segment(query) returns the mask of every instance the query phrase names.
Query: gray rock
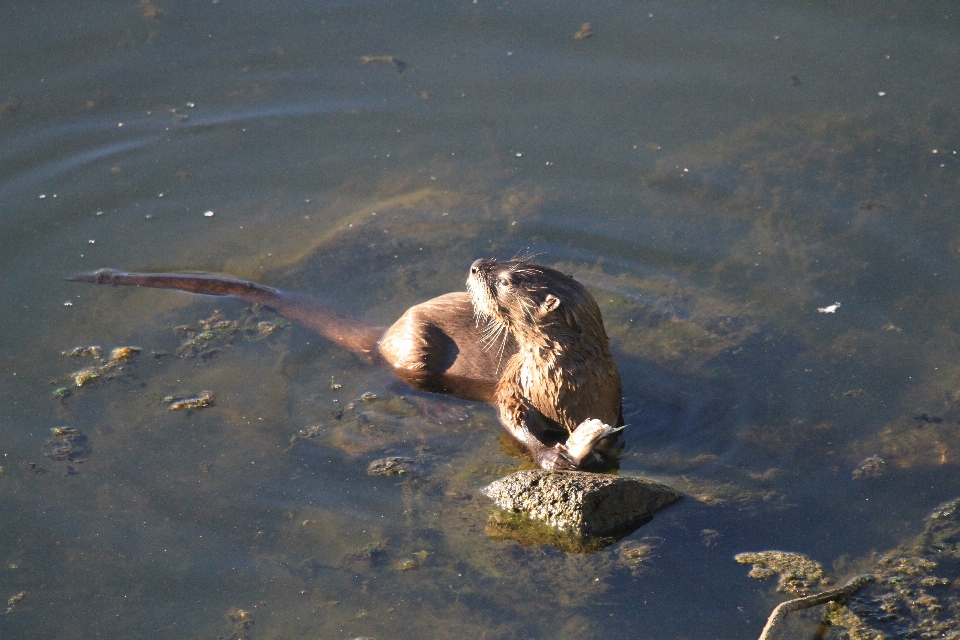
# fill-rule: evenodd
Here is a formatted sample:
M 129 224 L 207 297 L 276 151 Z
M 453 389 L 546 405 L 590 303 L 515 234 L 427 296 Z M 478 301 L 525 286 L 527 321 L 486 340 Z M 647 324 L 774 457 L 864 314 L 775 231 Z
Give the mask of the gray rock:
M 679 499 L 681 495 L 669 486 L 642 478 L 622 477 L 577 471 L 528 470 L 518 472 L 495 481 L 481 490 L 503 510 L 539 521 L 558 530 L 581 536 L 608 536 L 639 525 L 660 509 Z

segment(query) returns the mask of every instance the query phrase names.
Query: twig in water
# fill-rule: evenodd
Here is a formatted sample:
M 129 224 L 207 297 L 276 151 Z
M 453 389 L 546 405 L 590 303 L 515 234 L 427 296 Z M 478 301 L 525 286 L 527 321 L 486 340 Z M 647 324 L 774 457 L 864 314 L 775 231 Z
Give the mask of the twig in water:
M 775 607 L 761 633 L 759 640 L 770 640 L 775 626 L 789 613 L 809 608 L 830 602 L 840 600 L 851 596 L 861 588 L 874 580 L 874 576 L 870 574 L 862 574 L 851 579 L 841 587 L 816 594 L 786 601 Z

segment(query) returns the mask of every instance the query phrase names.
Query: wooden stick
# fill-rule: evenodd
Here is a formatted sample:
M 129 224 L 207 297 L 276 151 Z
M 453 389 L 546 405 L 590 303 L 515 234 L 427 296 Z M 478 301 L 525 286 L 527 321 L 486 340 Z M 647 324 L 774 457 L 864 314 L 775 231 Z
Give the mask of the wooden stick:
M 851 579 L 841 587 L 817 594 L 786 601 L 778 605 L 771 613 L 766 624 L 761 633 L 759 640 L 770 640 L 775 626 L 789 613 L 809 608 L 830 602 L 840 600 L 850 596 L 861 588 L 875 579 L 872 574 L 862 574 Z

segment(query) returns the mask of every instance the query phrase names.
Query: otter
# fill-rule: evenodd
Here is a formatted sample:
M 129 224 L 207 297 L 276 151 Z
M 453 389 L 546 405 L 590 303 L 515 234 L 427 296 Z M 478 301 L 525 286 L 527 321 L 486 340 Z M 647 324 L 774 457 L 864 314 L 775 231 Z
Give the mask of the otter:
M 265 307 L 325 337 L 370 362 L 387 365 L 397 377 L 412 388 L 493 404 L 507 433 L 527 451 L 539 467 L 546 469 L 571 469 L 600 466 L 615 459 L 616 429 L 598 432 L 599 441 L 587 448 L 589 455 L 571 455 L 564 445 L 568 435 L 587 419 L 622 428 L 621 383 L 597 302 L 573 277 L 523 259 L 503 261 L 482 258 L 471 264 L 466 291 L 448 293 L 411 307 L 390 327 L 369 324 L 299 295 L 241 279 L 202 273 L 130 273 L 109 269 L 71 275 L 69 281 L 175 289 L 200 294 L 225 296 Z

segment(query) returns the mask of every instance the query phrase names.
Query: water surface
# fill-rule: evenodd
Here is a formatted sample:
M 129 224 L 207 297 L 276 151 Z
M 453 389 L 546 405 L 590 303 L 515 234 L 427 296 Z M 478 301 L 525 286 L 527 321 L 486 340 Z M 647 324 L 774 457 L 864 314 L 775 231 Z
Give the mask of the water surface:
M 807 554 L 840 581 L 922 529 L 921 518 L 942 501 L 959 495 L 960 350 L 960 197 L 960 26 L 951 2 L 883 2 L 852 8 L 840 3 L 597 3 L 189 2 L 35 3 L 7 8 L 0 43 L 0 252 L 2 316 L 0 407 L 0 599 L 26 593 L 0 621 L 3 637 L 496 638 L 741 638 L 755 636 L 780 595 L 732 560 L 738 552 L 777 549 Z M 382 373 L 297 326 L 266 335 L 240 331 L 193 358 L 180 347 L 216 309 L 239 323 L 276 320 L 234 302 L 159 291 L 85 287 L 62 280 L 72 271 L 104 268 L 224 271 L 315 296 L 373 322 L 389 323 L 411 304 L 463 287 L 468 266 L 476 257 L 508 257 L 528 251 L 584 281 L 601 305 L 623 376 L 627 447 L 620 472 L 659 478 L 689 496 L 607 551 L 587 556 L 488 538 L 480 486 L 525 464 L 502 440 L 492 408 L 462 402 L 423 407 Z M 79 388 L 68 375 L 97 361 L 61 353 L 89 345 L 140 347 L 139 358 Z M 386 454 L 417 457 L 427 470 L 417 478 L 368 477 L 367 463 Z M 163 397 L 214 391 L 214 406 L 190 412 L 168 412 Z M 56 459 L 53 427 L 77 428 L 87 440 L 66 459 Z M 640 543 L 654 550 L 638 567 L 625 563 L 620 551 Z M 886 461 L 878 477 L 853 473 L 871 455 Z M 819 617 L 797 615 L 793 630 L 809 637 Z M 394 56 L 406 64 L 362 62 L 363 56 Z M 583 22 L 592 24 L 593 38 L 573 39 Z

